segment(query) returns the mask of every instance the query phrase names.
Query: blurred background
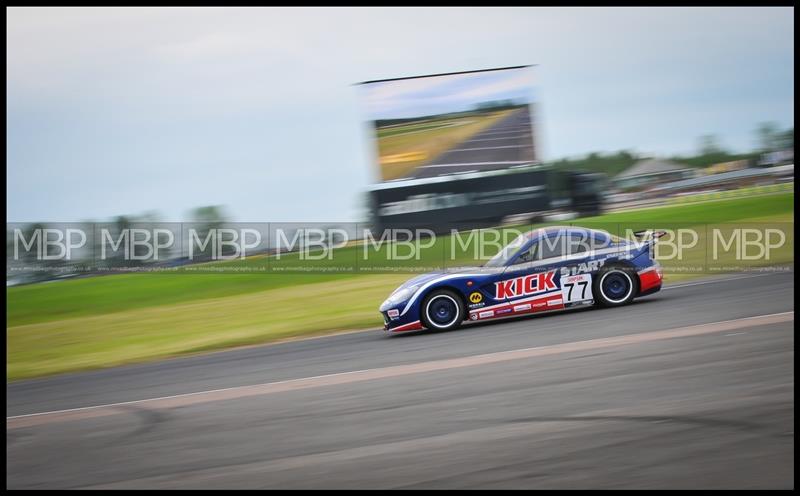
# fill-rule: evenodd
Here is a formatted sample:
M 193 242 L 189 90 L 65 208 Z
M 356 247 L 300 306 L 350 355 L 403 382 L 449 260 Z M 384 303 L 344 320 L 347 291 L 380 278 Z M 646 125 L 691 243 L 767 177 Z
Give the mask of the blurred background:
M 32 9 L 9 9 L 7 222 L 27 233 L 67 223 L 113 225 L 118 233 L 129 225 L 255 223 L 322 222 L 345 229 L 430 227 L 437 231 L 579 218 L 645 207 L 791 190 L 793 182 L 793 23 L 778 9 L 425 9 Z M 7 271 L 7 285 L 90 272 L 98 264 L 95 251 L 83 250 L 81 264 L 61 264 L 60 270 Z M 404 24 L 413 25 L 413 35 L 400 41 L 382 35 Z M 187 263 L 185 249 L 163 254 L 167 265 Z M 260 252 L 276 251 L 275 241 L 266 240 Z
M 141 397 L 184 393 L 164 384 L 185 384 L 168 374 L 122 384 L 102 376 L 69 375 L 215 350 L 381 326 L 377 305 L 413 272 L 479 264 L 495 253 L 451 252 L 453 230 L 532 228 L 547 224 L 576 224 L 622 233 L 627 228 L 692 229 L 700 235 L 685 259 L 663 263 L 669 284 L 717 274 L 775 267 L 793 270 L 794 160 L 794 8 L 7 8 L 7 372 L 12 416 L 130 399 L 121 392 L 138 391 Z M 789 240 L 769 257 L 743 263 L 733 247 L 713 264 L 708 264 L 709 226 L 775 227 Z M 439 236 L 420 259 L 398 261 L 379 249 L 368 263 L 361 256 L 369 231 L 378 237 L 387 229 L 428 229 Z M 18 487 L 68 486 L 69 474 L 37 470 L 41 451 L 53 453 L 46 440 L 36 448 L 9 434 L 17 458 L 7 470 Z M 767 302 L 739 294 L 719 299 L 712 314 L 724 320 L 744 308 L 777 312 L 792 301 L 793 282 L 784 283 Z M 272 380 L 260 362 L 240 374 L 210 367 L 193 388 L 236 386 Z M 336 257 L 306 260 L 293 240 L 310 227 L 323 231 L 319 246 L 335 249 Z M 694 300 L 673 302 L 669 319 L 676 326 L 712 310 L 694 308 Z M 159 255 L 125 236 L 133 230 L 156 240 L 156 229 L 173 241 Z M 641 309 L 607 329 L 611 335 L 631 322 L 660 322 Z M 28 385 L 52 376 L 70 398 Z M 86 241 L 66 258 L 60 247 L 81 232 Z M 245 255 L 240 246 L 216 244 L 222 230 L 249 246 Z M 361 356 L 384 356 L 370 346 L 352 337 Z M 263 359 L 283 372 L 295 364 Z M 78 457 L 69 473 L 85 473 Z M 316 374 L 343 372 L 322 365 Z
M 355 82 L 535 64 L 522 96 L 537 105 L 536 159 L 568 169 L 582 168 L 614 177 L 645 158 L 685 164 L 697 173 L 712 165 L 768 153 L 776 154 L 750 161 L 752 166 L 785 163 L 793 127 L 793 22 L 781 9 L 643 8 L 621 9 L 425 9 L 257 9 L 68 9 L 35 8 L 8 10 L 8 222 L 100 220 L 157 210 L 168 221 L 190 221 L 193 207 L 225 204 L 231 220 L 284 222 L 317 221 L 324 204 L 326 221 L 367 221 L 362 192 L 381 175 L 375 168 L 375 152 L 369 103 Z
M 86 330 L 85 317 L 117 318 L 117 311 L 139 312 L 217 297 L 234 306 L 246 295 L 268 300 L 292 287 L 351 284 L 366 292 L 363 299 L 322 305 L 302 323 L 259 314 L 243 334 L 210 326 L 204 334 L 211 348 L 376 325 L 374 307 L 405 277 L 401 274 L 483 263 L 498 247 L 449 253 L 449 232 L 570 222 L 624 234 L 626 227 L 697 228 L 705 233 L 709 223 L 778 223 L 791 241 L 793 230 L 793 22 L 785 10 L 772 8 L 535 9 L 167 8 L 10 8 L 8 12 L 7 141 L 7 280 L 10 377 L 18 377 L 16 361 L 25 362 L 21 376 L 94 366 L 95 343 L 112 356 L 96 359 L 102 365 L 180 353 L 194 346 L 178 329 L 197 328 L 197 316 L 176 306 L 172 349 L 153 345 L 149 329 L 134 317 L 120 327 L 138 345 L 128 347 L 95 332 L 80 340 L 69 334 L 55 361 L 43 361 L 42 351 L 16 342 L 36 335 L 21 327 L 32 324 Z M 385 229 L 429 229 L 441 237 L 417 259 L 399 260 L 378 249 L 369 261 L 358 256 L 369 230 L 379 239 Z M 677 281 L 711 272 L 704 233 L 689 260 L 663 263 Z M 324 230 L 321 246 L 335 247 L 335 258 L 311 261 L 297 254 L 309 227 Z M 246 249 L 207 241 L 221 229 L 252 244 Z M 748 267 L 793 261 L 791 242 L 773 259 L 747 262 Z M 157 229 L 173 242 L 157 251 L 132 241 L 157 239 Z M 69 253 L 45 241 L 81 239 L 86 242 Z M 338 319 L 327 319 L 327 310 L 341 307 Z

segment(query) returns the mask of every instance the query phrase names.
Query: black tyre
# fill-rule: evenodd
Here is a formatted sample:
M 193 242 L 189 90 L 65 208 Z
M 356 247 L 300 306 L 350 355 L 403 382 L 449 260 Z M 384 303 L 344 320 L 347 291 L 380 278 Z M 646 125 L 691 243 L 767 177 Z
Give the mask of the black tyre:
M 421 319 L 424 326 L 431 330 L 449 330 L 460 326 L 464 319 L 466 313 L 464 304 L 461 298 L 452 291 L 444 290 L 437 290 L 428 295 L 423 302 L 421 309 Z
M 605 267 L 598 272 L 593 285 L 593 292 L 598 305 L 605 307 L 621 306 L 630 303 L 638 293 L 638 276 L 634 269 L 624 266 L 616 265 Z

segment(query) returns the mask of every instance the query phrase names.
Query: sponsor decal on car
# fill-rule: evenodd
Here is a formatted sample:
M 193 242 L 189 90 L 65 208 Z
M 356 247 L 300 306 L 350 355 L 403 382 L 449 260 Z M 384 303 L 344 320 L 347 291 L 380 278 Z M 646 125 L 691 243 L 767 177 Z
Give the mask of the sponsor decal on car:
M 486 318 L 494 316 L 494 311 L 483 311 L 485 312 L 481 312 L 477 315 L 481 318 Z
M 387 315 L 392 319 L 396 319 L 398 318 L 400 313 L 398 309 L 391 309 L 387 311 Z
M 501 308 L 503 309 L 499 309 L 494 312 L 498 315 L 509 313 L 513 312 L 511 308 Z
M 570 275 L 574 275 L 598 271 L 605 263 L 606 259 L 600 259 L 578 264 L 580 265 L 569 267 L 561 267 L 561 277 L 565 277 Z
M 516 312 L 524 311 L 529 310 L 532 308 L 532 304 L 524 304 L 520 305 L 517 305 L 512 308 Z
M 469 296 L 469 301 L 474 304 L 477 304 L 482 302 L 483 301 L 483 297 L 481 293 L 476 291 L 476 292 L 471 293 Z
M 496 282 L 495 287 L 496 299 L 503 299 L 531 295 L 557 289 L 557 286 L 554 280 L 555 271 L 551 271 L 546 273 L 534 274 Z

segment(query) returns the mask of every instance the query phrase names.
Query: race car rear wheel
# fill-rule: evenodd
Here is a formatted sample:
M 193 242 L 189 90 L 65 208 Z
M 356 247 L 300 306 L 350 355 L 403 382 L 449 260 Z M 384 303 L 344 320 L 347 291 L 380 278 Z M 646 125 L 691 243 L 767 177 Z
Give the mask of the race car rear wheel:
M 465 307 L 463 301 L 453 292 L 446 290 L 438 290 L 427 296 L 423 302 L 421 319 L 426 328 L 434 330 L 448 330 L 456 328 L 462 323 L 465 313 Z
M 594 293 L 597 297 L 598 304 L 605 307 L 618 306 L 630 303 L 634 298 L 638 290 L 638 277 L 633 269 L 623 266 L 610 266 L 602 269 L 595 278 Z

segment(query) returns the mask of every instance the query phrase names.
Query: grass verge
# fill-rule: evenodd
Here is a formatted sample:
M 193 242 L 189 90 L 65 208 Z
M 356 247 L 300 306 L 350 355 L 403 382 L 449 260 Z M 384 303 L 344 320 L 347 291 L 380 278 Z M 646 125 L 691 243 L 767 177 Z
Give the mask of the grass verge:
M 149 273 L 107 276 L 7 288 L 7 380 L 14 380 L 165 358 L 190 353 L 368 327 L 378 328 L 381 324 L 376 308 L 392 289 L 412 275 L 408 274 L 166 274 Z M 656 227 L 679 223 L 683 226 L 734 222 L 757 226 L 773 222 L 793 223 L 793 193 L 625 212 L 581 220 L 573 223 L 612 230 L 614 226 L 638 224 Z M 773 254 L 772 263 L 793 262 L 793 242 Z M 707 255 L 704 249 L 689 250 L 682 264 L 700 264 Z M 706 275 L 693 273 L 668 274 L 668 281 L 674 282 Z M 360 250 L 355 247 L 341 250 Z

